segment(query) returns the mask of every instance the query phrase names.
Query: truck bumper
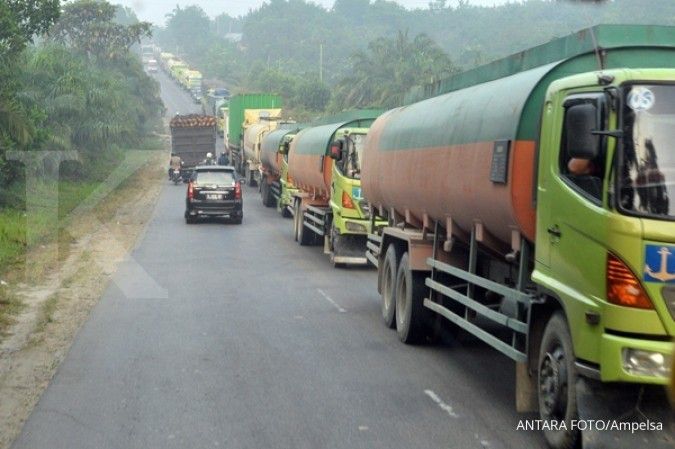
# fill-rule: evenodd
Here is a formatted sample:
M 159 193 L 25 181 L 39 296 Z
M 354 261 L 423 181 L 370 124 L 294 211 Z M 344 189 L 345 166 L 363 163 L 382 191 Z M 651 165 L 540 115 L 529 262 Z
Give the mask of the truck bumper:
M 574 424 L 581 432 L 583 449 L 611 448 L 616 449 L 631 449 L 636 448 L 663 449 L 675 447 L 675 415 L 668 402 L 665 387 L 657 385 L 648 385 L 617 383 L 606 383 L 586 378 L 580 377 L 576 385 L 579 416 L 579 420 Z

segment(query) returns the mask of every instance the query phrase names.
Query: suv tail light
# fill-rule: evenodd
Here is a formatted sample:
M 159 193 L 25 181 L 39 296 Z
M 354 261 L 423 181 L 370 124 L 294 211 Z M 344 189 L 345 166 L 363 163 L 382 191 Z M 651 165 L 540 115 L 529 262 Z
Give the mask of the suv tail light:
M 194 186 L 192 181 L 190 181 L 188 185 L 187 195 L 189 200 L 192 201 L 194 198 Z
M 235 183 L 235 199 L 241 199 L 242 196 L 241 185 L 239 181 L 238 181 L 236 182 Z
M 348 193 L 343 191 L 342 196 L 342 206 L 345 208 L 351 209 L 355 209 L 354 203 Z
M 610 303 L 622 306 L 644 309 L 653 309 L 653 305 L 643 288 L 638 279 L 626 264 L 617 257 L 608 253 L 606 270 L 607 282 L 607 299 Z

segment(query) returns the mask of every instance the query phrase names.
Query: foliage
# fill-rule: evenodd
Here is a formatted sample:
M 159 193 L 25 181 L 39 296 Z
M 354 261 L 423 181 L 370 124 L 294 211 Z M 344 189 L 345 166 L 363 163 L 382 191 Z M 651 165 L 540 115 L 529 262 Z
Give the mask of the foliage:
M 100 0 L 80 0 L 75 2 L 66 4 L 61 18 L 50 30 L 49 34 L 55 42 L 74 48 L 88 55 L 99 58 L 114 59 L 123 57 L 134 43 L 140 43 L 142 37 L 151 37 L 150 29 L 152 24 L 145 22 L 140 22 L 124 25 L 116 22 L 117 7 Z
M 45 32 L 59 15 L 59 0 L 5 0 L 0 3 L 0 59 L 8 54 L 14 54 L 22 50 L 27 42 L 32 42 L 33 36 Z
M 159 85 L 150 77 L 145 74 L 138 58 L 130 53 L 129 47 L 147 33 L 148 24 L 131 23 L 123 26 L 116 20 L 134 21 L 134 17 L 103 1 L 80 0 L 65 4 L 61 18 L 49 31 L 50 39 L 11 55 L 3 55 L 6 61 L 11 61 L 11 66 L 0 65 L 0 72 L 3 76 L 0 86 L 0 188 L 5 192 L 8 185 L 21 180 L 22 169 L 5 159 L 6 151 L 63 150 L 76 150 L 80 152 L 82 163 L 66 171 L 74 179 L 86 178 L 94 165 L 91 161 L 102 158 L 101 153 L 114 153 L 116 148 L 136 145 L 150 132 L 157 127 L 163 108 L 159 95 Z M 35 17 L 43 17 L 47 12 L 32 11 Z M 16 36 L 22 33 L 19 26 L 13 28 Z M 3 195 L 0 199 L 0 205 L 6 204 L 7 197 Z M 5 19 L 0 13 L 0 21 Z
M 338 110 L 354 107 L 393 107 L 401 103 L 403 94 L 414 85 L 431 82 L 449 76 L 455 69 L 447 54 L 427 36 L 421 33 L 410 40 L 407 32 L 399 32 L 395 39 L 380 38 L 370 43 L 367 51 L 359 51 L 352 56 L 348 71 L 350 75 L 337 85 L 333 109 Z

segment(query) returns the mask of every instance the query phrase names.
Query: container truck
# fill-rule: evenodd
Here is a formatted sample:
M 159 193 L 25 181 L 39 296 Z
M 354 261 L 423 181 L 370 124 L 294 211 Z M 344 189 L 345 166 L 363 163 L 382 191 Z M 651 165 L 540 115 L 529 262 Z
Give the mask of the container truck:
M 299 131 L 290 144 L 288 163 L 288 176 L 298 190 L 293 193 L 294 239 L 301 245 L 310 245 L 322 240 L 324 248 L 334 266 L 361 265 L 369 263 L 365 256 L 366 240 L 371 228 L 368 205 L 361 197 L 361 159 L 364 140 L 375 117 L 371 117 L 307 128 Z
M 583 440 L 584 447 L 598 447 L 603 438 L 612 439 L 607 447 L 673 447 L 673 420 L 665 401 L 675 334 L 675 131 L 675 27 L 630 26 L 597 26 L 456 76 L 419 92 L 440 95 L 386 112 L 370 128 L 363 156 L 362 187 L 375 215 L 386 218 L 388 223 L 369 236 L 367 256 L 377 267 L 383 321 L 407 344 L 432 338 L 441 326 L 479 339 L 516 361 L 516 408 L 521 411 L 538 410 L 546 440 L 552 448 L 569 448 Z M 603 418 L 619 424 L 601 433 L 578 425 L 578 418 Z M 664 427 L 650 432 L 613 431 L 619 426 L 648 420 Z
M 292 216 L 291 210 L 293 206 L 293 196 L 297 191 L 288 175 L 288 155 L 290 144 L 295 136 L 303 127 L 297 124 L 282 126 L 266 135 L 262 142 L 261 149 L 261 178 L 260 191 L 263 205 L 270 207 L 275 206 L 280 213 L 286 218 Z
M 245 94 L 238 94 L 231 97 L 229 104 L 229 116 L 227 126 L 227 134 L 225 137 L 226 146 L 230 152 L 230 160 L 240 174 L 248 176 L 248 180 L 251 175 L 251 171 L 244 154 L 244 148 L 243 141 L 245 129 L 252 124 L 257 122 L 257 118 L 261 115 L 270 117 L 278 116 L 282 103 L 281 97 L 275 94 L 259 93 L 249 93 Z
M 185 182 L 189 179 L 195 166 L 200 164 L 206 157 L 207 153 L 211 153 L 215 155 L 216 143 L 216 118 L 211 116 L 191 114 L 189 115 L 176 115 L 170 120 L 171 143 L 172 152 L 179 156 L 183 162 L 183 167 L 180 174 Z

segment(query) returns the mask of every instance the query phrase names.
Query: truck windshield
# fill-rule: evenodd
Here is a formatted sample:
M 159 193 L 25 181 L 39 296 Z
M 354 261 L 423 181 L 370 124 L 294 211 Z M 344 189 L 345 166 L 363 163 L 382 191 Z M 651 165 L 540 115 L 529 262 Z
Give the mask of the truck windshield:
M 660 219 L 675 219 L 675 146 L 675 85 L 632 85 L 624 91 L 624 140 L 620 184 L 621 200 L 621 208 L 628 213 Z
M 360 179 L 361 161 L 362 160 L 363 148 L 366 136 L 363 134 L 350 134 L 346 140 L 348 149 L 343 171 L 346 176 L 356 179 Z

